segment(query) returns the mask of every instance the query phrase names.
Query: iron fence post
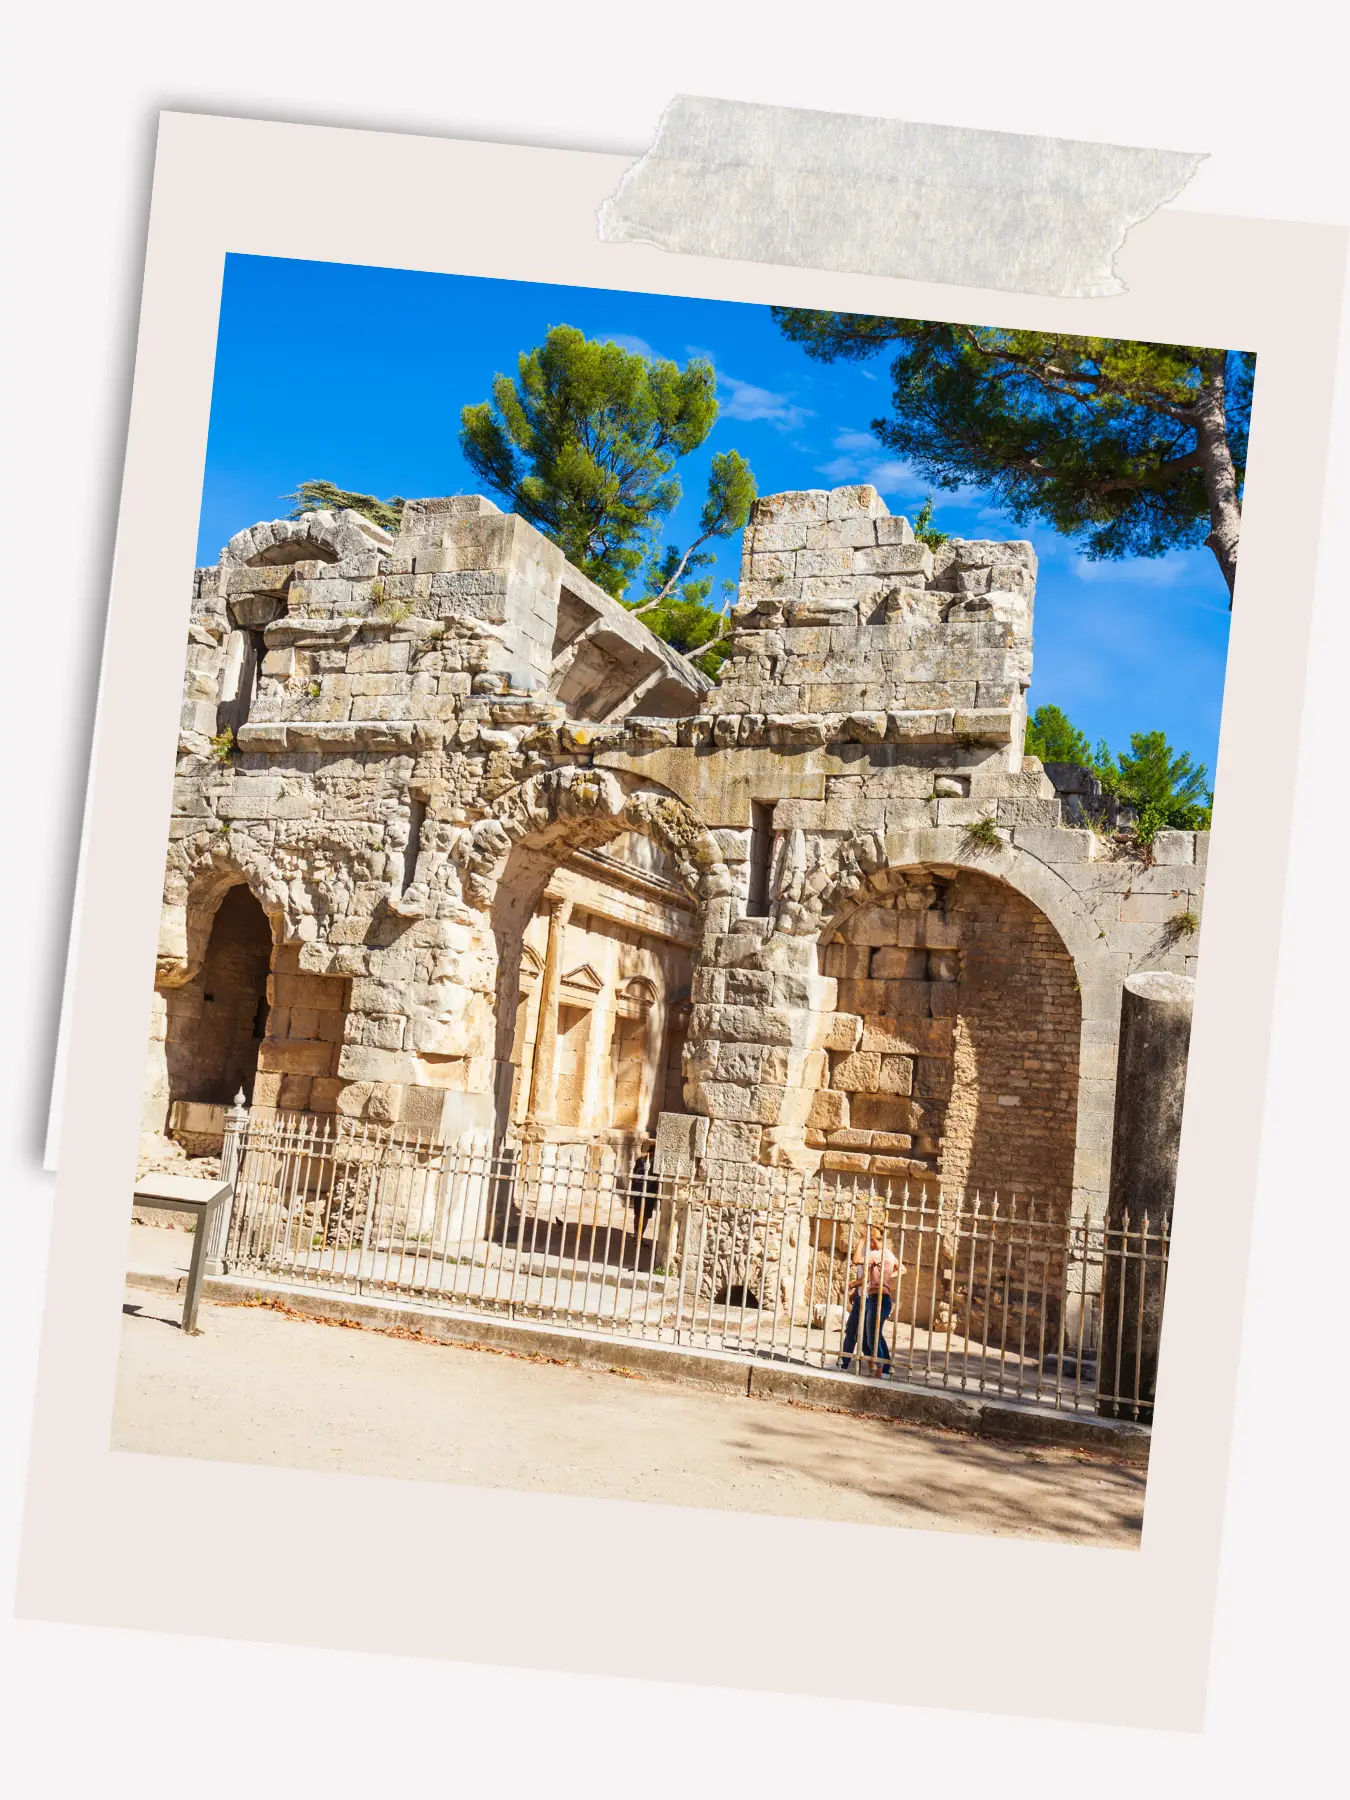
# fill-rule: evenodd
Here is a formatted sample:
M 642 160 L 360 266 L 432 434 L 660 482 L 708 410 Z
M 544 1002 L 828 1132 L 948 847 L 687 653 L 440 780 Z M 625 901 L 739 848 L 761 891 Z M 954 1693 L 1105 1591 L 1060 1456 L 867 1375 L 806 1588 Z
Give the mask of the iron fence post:
M 204 1274 L 215 1276 L 225 1274 L 227 1266 L 227 1250 L 244 1135 L 248 1126 L 249 1114 L 241 1088 L 226 1116 L 221 1158 L 221 1180 L 230 1184 L 231 1193 L 228 1199 L 215 1209 L 205 1250 Z

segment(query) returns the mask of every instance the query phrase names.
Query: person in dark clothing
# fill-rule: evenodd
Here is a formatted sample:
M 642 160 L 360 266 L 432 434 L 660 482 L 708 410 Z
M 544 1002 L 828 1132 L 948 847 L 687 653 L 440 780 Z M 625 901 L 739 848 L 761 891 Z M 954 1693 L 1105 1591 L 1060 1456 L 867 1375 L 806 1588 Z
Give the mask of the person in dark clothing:
M 649 1158 L 644 1153 L 635 1160 L 630 1176 L 629 1201 L 633 1216 L 633 1234 L 635 1242 L 640 1242 L 645 1232 L 648 1220 L 657 1209 L 660 1190 L 660 1179 L 650 1172 Z

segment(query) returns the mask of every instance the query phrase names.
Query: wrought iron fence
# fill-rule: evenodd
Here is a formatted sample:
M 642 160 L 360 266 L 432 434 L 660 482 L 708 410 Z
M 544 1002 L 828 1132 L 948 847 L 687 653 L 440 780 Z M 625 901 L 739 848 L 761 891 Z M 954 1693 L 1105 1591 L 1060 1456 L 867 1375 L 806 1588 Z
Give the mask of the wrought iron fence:
M 1168 1250 L 1168 1225 L 1144 1218 L 1092 1223 L 1032 1197 L 967 1194 L 890 1177 L 715 1164 L 697 1179 L 623 1167 L 601 1146 L 536 1143 L 507 1149 L 438 1143 L 408 1131 L 325 1116 L 254 1111 L 228 1151 L 237 1174 L 226 1252 L 228 1267 L 339 1290 L 413 1298 L 450 1309 L 500 1314 L 629 1338 L 1142 1420 L 1150 1418 Z

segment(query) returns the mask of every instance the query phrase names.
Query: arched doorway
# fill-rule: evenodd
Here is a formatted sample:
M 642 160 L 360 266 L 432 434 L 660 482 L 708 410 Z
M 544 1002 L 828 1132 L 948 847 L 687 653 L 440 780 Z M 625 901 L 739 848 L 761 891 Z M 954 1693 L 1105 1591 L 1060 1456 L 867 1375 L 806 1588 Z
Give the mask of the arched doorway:
M 812 1134 L 829 1167 L 898 1173 L 973 1193 L 1028 1196 L 1067 1217 L 1073 1193 L 1081 1044 L 1081 1003 L 1074 961 L 1054 926 L 1030 900 L 1002 880 L 967 867 L 891 869 L 882 888 L 840 914 L 821 936 L 820 972 L 838 980 L 837 1012 L 812 1121 Z
M 246 1099 L 252 1100 L 260 1047 L 266 1034 L 268 1014 L 267 986 L 273 946 L 272 929 L 262 908 L 245 883 L 230 886 L 215 913 L 201 969 L 190 981 L 169 991 L 167 1011 L 166 1056 L 170 1102 L 182 1100 L 227 1106 L 242 1087 Z
M 530 914 L 521 921 L 509 901 L 498 913 L 498 1014 L 502 1135 L 529 1128 L 553 1142 L 612 1150 L 620 1167 L 628 1168 L 654 1135 L 657 1116 L 678 1092 L 697 923 L 696 904 L 679 880 L 668 852 L 642 833 L 621 832 L 603 844 L 575 850 L 551 870 Z M 502 887 L 510 897 L 516 871 L 509 865 Z
M 731 887 L 717 841 L 677 796 L 599 769 L 567 768 L 525 782 L 475 829 L 482 860 L 470 853 L 465 892 L 489 913 L 496 966 L 493 1095 L 498 1141 L 525 1130 L 548 1139 L 566 1131 L 591 1144 L 618 1131 L 631 1145 L 649 1134 L 679 1079 L 692 969 L 702 901 Z M 615 1106 L 634 1121 L 614 1127 Z

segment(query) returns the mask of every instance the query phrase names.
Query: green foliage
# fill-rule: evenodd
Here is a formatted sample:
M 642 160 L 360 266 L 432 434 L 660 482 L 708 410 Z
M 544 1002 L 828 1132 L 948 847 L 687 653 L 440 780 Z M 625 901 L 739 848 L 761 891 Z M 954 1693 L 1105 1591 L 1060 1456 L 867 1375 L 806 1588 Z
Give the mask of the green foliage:
M 396 495 L 385 502 L 372 495 L 340 489 L 328 481 L 311 480 L 299 483 L 295 492 L 282 496 L 283 500 L 294 502 L 288 517 L 295 520 L 310 511 L 324 510 L 329 511 L 354 510 L 392 534 L 398 533 L 405 500 Z
M 1045 762 L 1071 763 L 1092 770 L 1104 792 L 1137 809 L 1136 841 L 1145 848 L 1160 829 L 1207 830 L 1210 826 L 1213 799 L 1206 765 L 1195 765 L 1189 753 L 1177 753 L 1161 731 L 1131 734 L 1129 751 L 1113 755 L 1104 738 L 1091 750 L 1087 738 L 1056 705 L 1039 707 L 1028 722 L 1025 751 Z
M 632 604 L 641 606 L 648 600 L 677 596 L 685 600 L 700 603 L 706 599 L 712 588 L 712 578 L 692 578 L 697 570 L 712 565 L 716 559 L 712 553 L 692 550 L 682 555 L 678 546 L 671 545 L 660 551 L 653 551 L 644 571 L 643 599 Z
M 706 498 L 700 516 L 700 534 L 682 555 L 676 545 L 652 554 L 646 566 L 643 597 L 631 607 L 656 635 L 686 655 L 705 643 L 710 648 L 693 663 L 711 678 L 730 652 L 724 636 L 728 612 L 736 591 L 736 582 L 723 580 L 723 605 L 718 613 L 703 606 L 712 586 L 711 577 L 689 578 L 692 572 L 714 564 L 715 557 L 700 547 L 714 537 L 728 537 L 744 526 L 757 492 L 754 475 L 740 454 L 733 450 L 712 457 Z
M 224 731 L 210 739 L 211 755 L 222 764 L 229 764 L 239 753 L 236 747 L 233 727 L 227 727 Z
M 1210 543 L 1231 589 L 1255 356 L 1191 345 L 1164 345 L 775 307 L 774 316 L 787 337 L 817 360 L 863 360 L 892 345 L 893 415 L 871 423 L 880 443 L 945 490 L 971 483 L 983 487 L 1020 523 L 1037 518 L 1065 535 L 1082 538 L 1089 560 L 1158 556 L 1172 548 Z
M 1104 789 L 1138 808 L 1139 820 L 1136 835 L 1141 843 L 1149 843 L 1159 829 L 1209 829 L 1213 796 L 1208 787 L 1208 768 L 1193 763 L 1189 753 L 1176 754 L 1161 731 L 1131 734 L 1129 753 L 1122 752 L 1112 761 L 1104 743 L 1098 746 L 1095 767 Z
M 1076 728 L 1059 707 L 1052 705 L 1043 705 L 1037 709 L 1028 722 L 1025 744 L 1026 753 L 1046 762 L 1066 763 L 1089 768 L 1094 766 L 1093 752 L 1086 735 Z
M 474 473 L 562 549 L 569 560 L 614 597 L 621 598 L 643 560 L 654 530 L 681 498 L 674 462 L 703 444 L 718 415 L 714 369 L 706 359 L 694 358 L 683 371 L 674 362 L 633 354 L 612 343 L 590 340 L 572 326 L 551 327 L 542 345 L 520 355 L 516 378 L 500 374 L 493 381 L 493 399 L 462 409 L 460 443 Z
M 998 848 L 1002 842 L 997 827 L 995 817 L 986 816 L 968 825 L 965 838 L 973 845 L 982 849 L 991 849 Z
M 936 549 L 950 540 L 951 535 L 935 528 L 932 523 L 933 513 L 933 499 L 930 495 L 924 501 L 913 523 L 915 539 L 932 549 Z

